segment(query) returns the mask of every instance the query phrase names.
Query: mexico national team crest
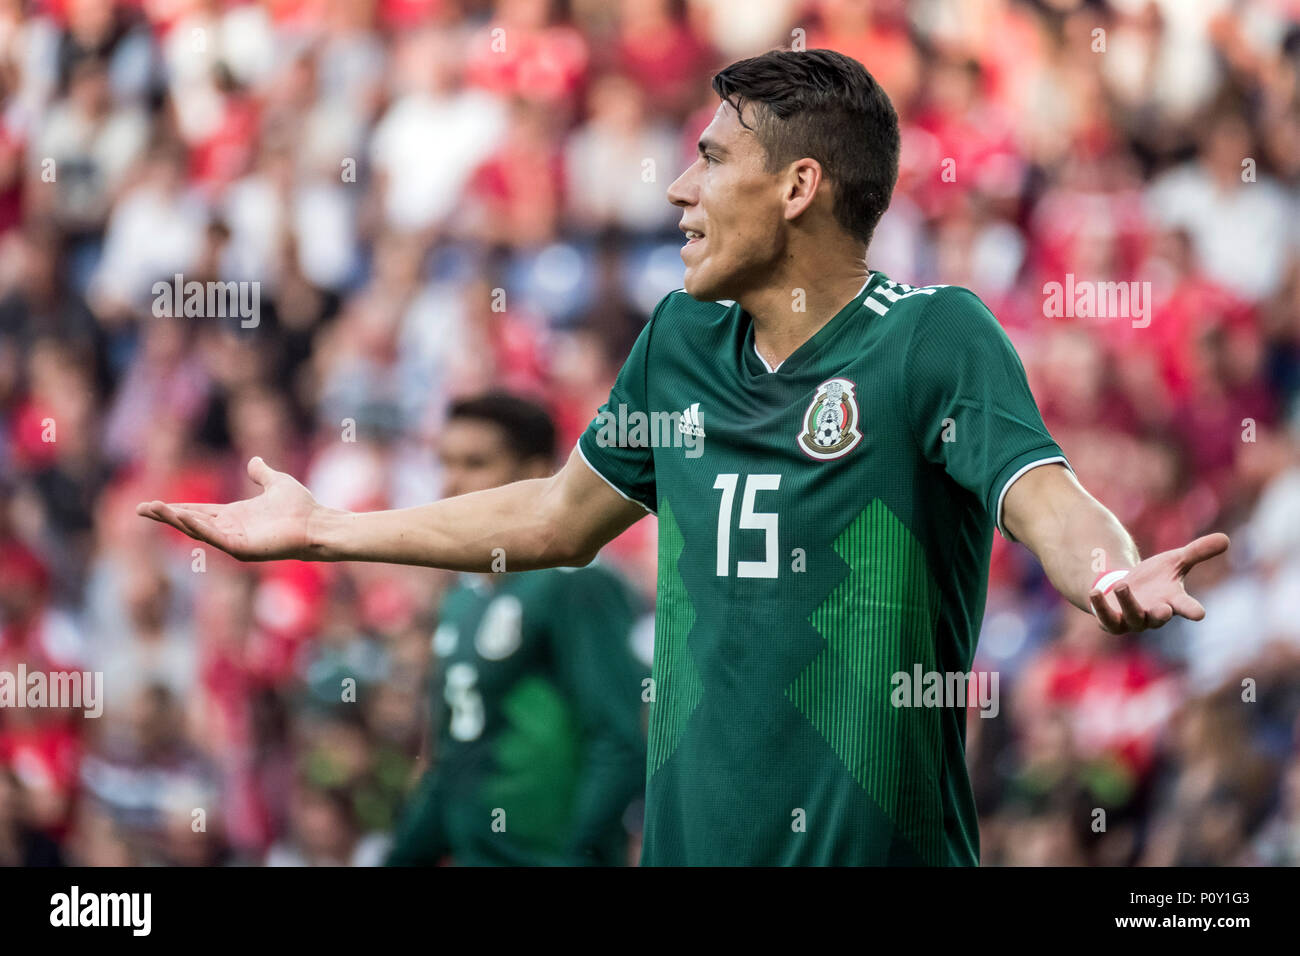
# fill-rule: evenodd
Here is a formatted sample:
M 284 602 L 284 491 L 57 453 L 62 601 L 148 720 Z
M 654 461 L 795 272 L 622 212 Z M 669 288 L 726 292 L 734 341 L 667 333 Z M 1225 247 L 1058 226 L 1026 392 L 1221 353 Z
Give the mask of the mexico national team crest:
M 834 378 L 823 383 L 817 387 L 816 393 L 803 418 L 803 428 L 798 438 L 799 447 L 811 457 L 818 459 L 836 459 L 848 453 L 860 442 L 862 435 L 853 382 L 843 378 Z

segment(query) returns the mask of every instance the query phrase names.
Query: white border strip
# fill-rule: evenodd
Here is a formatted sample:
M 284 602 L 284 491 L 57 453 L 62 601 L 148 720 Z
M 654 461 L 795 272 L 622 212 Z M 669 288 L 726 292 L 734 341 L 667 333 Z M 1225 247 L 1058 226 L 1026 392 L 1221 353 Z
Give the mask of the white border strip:
M 1054 463 L 1063 463 L 1073 474 L 1073 470 L 1066 458 L 1059 455 L 1030 462 L 1024 465 L 1007 480 L 1001 490 L 997 501 L 995 517 L 995 524 L 1000 534 L 1008 541 L 1016 541 L 1004 528 L 1002 521 L 1002 510 L 1005 497 L 1012 484 L 1027 472 L 1039 466 Z
M 582 449 L 580 442 L 575 443 L 575 447 L 580 457 L 591 471 L 624 499 L 634 503 L 641 507 L 649 514 L 656 515 L 656 512 L 647 507 L 645 504 L 629 496 L 591 464 Z

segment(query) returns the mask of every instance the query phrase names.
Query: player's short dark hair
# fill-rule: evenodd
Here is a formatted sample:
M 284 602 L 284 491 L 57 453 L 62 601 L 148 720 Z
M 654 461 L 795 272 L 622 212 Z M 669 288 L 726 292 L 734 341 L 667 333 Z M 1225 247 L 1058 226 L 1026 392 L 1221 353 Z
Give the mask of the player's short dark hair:
M 834 185 L 833 213 L 839 225 L 867 245 L 891 199 L 898 176 L 900 137 L 898 116 L 888 96 L 860 62 L 833 50 L 817 49 L 805 51 L 776 50 L 730 64 L 712 78 L 712 89 L 739 112 L 741 124 L 753 130 L 766 153 L 766 169 L 772 173 L 802 157 L 817 159 Z M 745 122 L 743 108 L 747 104 L 756 105 L 754 127 Z
M 549 464 L 554 462 L 557 442 L 555 425 L 547 410 L 535 402 L 517 395 L 502 391 L 492 391 L 483 394 L 454 401 L 449 408 L 447 420 L 471 420 L 489 423 L 501 430 L 507 446 L 520 462 L 543 457 Z

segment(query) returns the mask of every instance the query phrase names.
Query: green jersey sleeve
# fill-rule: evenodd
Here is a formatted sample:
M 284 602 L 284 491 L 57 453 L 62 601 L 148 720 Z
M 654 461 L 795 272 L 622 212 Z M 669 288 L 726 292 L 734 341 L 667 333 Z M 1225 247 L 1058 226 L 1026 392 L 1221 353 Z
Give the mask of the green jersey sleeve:
M 1071 467 L 1045 425 L 1026 380 L 1025 370 L 1008 337 L 991 312 L 975 294 L 964 288 L 949 287 L 938 290 L 927 302 L 912 329 L 904 360 L 903 384 L 909 422 L 914 438 L 928 460 L 942 467 L 955 482 L 978 497 L 1004 537 L 1011 538 L 1001 523 L 1001 504 L 1006 491 L 1018 476 L 1038 465 L 1055 462 Z
M 444 824 L 445 806 L 444 779 L 435 767 L 424 772 L 409 796 L 393 833 L 392 845 L 385 861 L 385 866 L 435 866 L 452 851 Z
M 620 494 L 654 513 L 658 506 L 652 447 L 647 442 L 628 440 L 637 438 L 629 424 L 649 415 L 647 392 L 649 352 L 656 319 L 671 295 L 660 301 L 632 348 L 605 403 L 579 439 L 578 450 L 588 465 Z
M 560 681 L 575 705 L 586 747 L 575 800 L 574 822 L 567 857 L 574 863 L 622 863 L 609 855 L 625 848 L 617 838 L 610 848 L 609 835 L 621 833 L 621 818 L 630 803 L 644 790 L 646 752 L 641 695 L 648 674 L 632 653 L 630 639 L 638 613 L 634 593 L 619 577 L 597 565 L 558 573 L 551 599 L 554 611 L 552 653 Z

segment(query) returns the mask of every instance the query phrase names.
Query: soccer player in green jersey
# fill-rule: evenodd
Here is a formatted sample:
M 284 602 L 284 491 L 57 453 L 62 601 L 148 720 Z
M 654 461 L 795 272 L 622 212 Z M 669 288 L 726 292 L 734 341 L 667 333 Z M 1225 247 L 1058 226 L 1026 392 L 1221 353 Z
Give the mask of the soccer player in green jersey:
M 641 695 L 646 669 L 632 653 L 631 639 L 638 612 L 636 596 L 617 574 L 601 566 L 510 573 L 462 575 L 443 601 L 432 646 L 436 661 L 432 702 L 434 741 L 431 766 L 420 779 L 395 834 L 389 865 L 433 865 L 447 859 L 461 865 L 627 864 L 628 839 L 622 816 L 643 788 L 645 754 Z M 450 497 L 552 474 L 556 431 L 546 410 L 529 401 L 503 392 L 453 402 L 438 442 L 445 494 Z
M 1040 417 L 1009 339 L 981 301 L 965 288 L 905 285 L 867 268 L 868 246 L 896 182 L 900 136 L 894 107 L 860 63 L 833 51 L 772 52 L 727 66 L 712 82 L 722 102 L 699 140 L 698 157 L 667 191 L 681 211 L 685 287 L 664 297 L 636 343 L 605 405 L 558 474 L 404 511 L 355 514 L 320 508 L 297 482 L 255 458 L 248 468 L 262 495 L 225 506 L 142 503 L 139 512 L 246 559 L 380 560 L 483 571 L 498 547 L 522 568 L 587 563 L 603 544 L 650 511 L 659 515 L 659 564 L 643 860 L 646 864 L 977 864 L 977 819 L 964 758 L 964 706 L 920 706 L 898 691 L 898 676 L 968 673 L 983 611 L 993 530 L 1030 548 L 1061 595 L 1115 634 L 1159 627 L 1176 615 L 1199 620 L 1205 611 L 1182 585 L 1189 568 L 1226 550 L 1227 536 L 1216 533 L 1143 560 L 1121 523 L 1082 487 Z

